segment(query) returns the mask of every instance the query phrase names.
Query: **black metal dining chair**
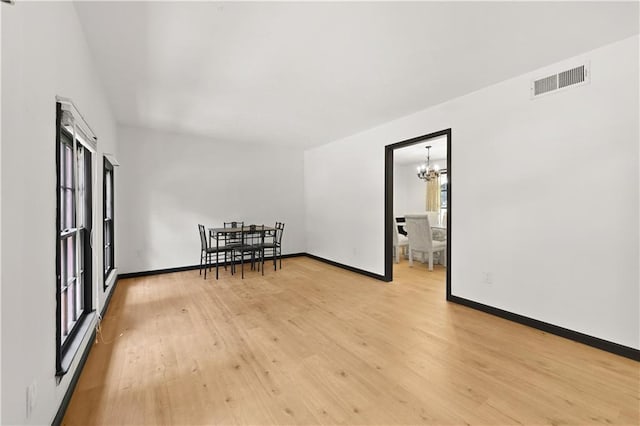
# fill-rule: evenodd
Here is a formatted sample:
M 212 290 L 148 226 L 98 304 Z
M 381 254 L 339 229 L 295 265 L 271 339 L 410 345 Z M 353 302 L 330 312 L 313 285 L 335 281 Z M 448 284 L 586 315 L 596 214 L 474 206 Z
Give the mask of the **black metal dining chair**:
M 242 244 L 240 232 L 228 232 L 230 233 L 225 233 L 221 236 L 223 240 L 224 246 L 228 248 L 227 254 L 228 253 L 232 256 L 232 249 L 241 245 Z M 238 228 L 242 229 L 244 226 L 244 221 L 233 221 L 229 222 L 224 222 L 223 225 L 224 228 Z M 225 252 L 225 263 L 226 265 L 227 256 Z
M 277 221 L 273 231 L 266 231 L 265 237 L 260 245 L 261 249 L 261 254 L 262 272 L 264 275 L 264 259 L 268 253 L 271 255 L 273 260 L 274 270 L 276 270 L 277 260 L 279 258 L 279 267 L 282 268 L 282 237 L 285 224 Z M 271 239 L 271 241 L 266 241 L 267 237 Z
M 211 264 L 212 258 L 215 254 L 216 266 L 216 280 L 219 276 L 218 268 L 219 266 L 219 253 L 225 253 L 225 269 L 226 267 L 226 254 L 229 250 L 229 248 L 219 246 L 217 238 L 216 241 L 216 247 L 211 246 L 207 239 L 205 227 L 199 223 L 198 225 L 201 243 L 200 266 L 200 275 L 202 275 L 202 270 L 204 265 L 204 280 L 207 276 L 207 269 L 211 270 Z
M 235 273 L 236 264 L 239 262 L 241 266 L 241 277 L 244 278 L 244 263 L 247 256 L 250 256 L 251 268 L 254 269 L 256 264 L 256 255 L 258 255 L 258 262 L 262 261 L 261 254 L 262 250 L 260 246 L 260 242 L 264 231 L 264 225 L 259 226 L 255 225 L 251 225 L 247 228 L 243 227 L 240 233 L 240 245 L 235 245 L 231 248 L 232 266 L 232 274 Z

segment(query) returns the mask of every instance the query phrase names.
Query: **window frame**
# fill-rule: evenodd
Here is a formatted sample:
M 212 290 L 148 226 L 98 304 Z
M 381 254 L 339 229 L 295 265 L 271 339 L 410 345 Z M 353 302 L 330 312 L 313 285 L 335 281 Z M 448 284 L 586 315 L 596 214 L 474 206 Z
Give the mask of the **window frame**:
M 441 176 L 445 176 L 447 181 L 445 183 L 441 183 L 440 186 L 440 199 L 441 197 L 440 210 L 442 211 L 446 211 L 448 206 L 448 174 L 446 169 L 445 169 L 441 171 Z M 443 198 L 447 199 L 443 202 Z M 445 197 L 443 197 L 443 193 L 444 193 Z
M 115 228 L 114 224 L 115 220 L 114 215 L 115 211 L 114 200 L 114 166 L 105 155 L 103 157 L 103 290 L 108 289 L 108 279 L 110 275 L 115 269 Z M 110 259 L 110 265 L 106 270 L 107 250 L 109 251 Z M 110 191 L 107 191 L 107 184 L 109 184 Z M 108 229 L 111 232 L 107 239 Z
M 80 345 L 89 328 L 94 310 L 92 303 L 93 273 L 93 263 L 94 259 L 91 244 L 93 224 L 93 169 L 95 153 L 91 146 L 83 142 L 78 133 L 67 130 L 63 124 L 63 108 L 61 102 L 56 102 L 56 281 L 56 376 L 62 376 L 67 372 Z M 62 293 L 69 294 L 70 285 L 63 289 L 62 280 L 68 277 L 70 272 L 74 273 L 74 287 L 80 279 L 80 285 L 73 288 L 72 300 L 77 308 L 72 312 L 75 318 L 67 330 L 68 324 L 67 317 L 69 300 Z M 62 267 L 63 259 L 66 266 L 70 265 L 68 257 L 63 258 L 62 242 L 74 238 L 72 268 Z M 63 150 L 71 148 L 70 165 L 62 158 Z M 69 190 L 72 192 L 71 202 L 66 204 L 62 193 Z M 71 217 L 65 209 L 71 205 Z M 66 313 L 63 312 L 63 297 L 65 302 Z M 81 182 L 79 170 L 84 172 Z M 67 178 L 71 178 L 71 182 L 67 182 Z

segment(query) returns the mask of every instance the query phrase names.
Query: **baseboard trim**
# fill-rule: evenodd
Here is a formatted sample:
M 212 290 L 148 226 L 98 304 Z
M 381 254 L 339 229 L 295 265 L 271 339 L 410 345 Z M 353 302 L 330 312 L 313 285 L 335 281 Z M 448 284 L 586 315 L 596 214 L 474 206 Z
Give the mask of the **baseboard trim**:
M 300 253 L 283 254 L 281 258 L 307 257 L 356 273 L 383 281 L 387 281 L 383 275 L 377 274 L 357 268 L 304 252 L 298 252 Z M 117 279 L 124 279 L 156 275 L 181 272 L 200 269 L 200 265 L 189 265 L 178 267 L 168 268 L 119 274 Z M 272 257 L 267 257 L 264 261 L 272 260 Z
M 56 414 L 52 422 L 52 426 L 59 426 L 61 425 L 65 414 L 78 381 L 89 355 L 96 337 L 96 329 L 93 328 L 87 345 L 83 352 L 78 365 L 71 379 L 68 387 Z
M 283 258 L 289 258 L 302 257 L 306 256 L 306 253 L 302 252 L 298 252 L 300 253 L 283 254 L 282 257 Z M 272 257 L 265 257 L 265 261 L 267 260 L 271 260 L 274 258 Z
M 104 316 L 109 305 L 110 305 L 111 299 L 116 290 L 116 289 L 118 282 L 118 277 L 117 275 L 112 285 L 112 288 L 110 292 L 105 300 L 100 313 L 100 318 L 104 318 Z
M 457 296 L 451 295 L 447 300 L 462 305 L 496 316 L 555 335 L 562 337 L 602 350 L 640 362 L 640 350 L 629 347 L 595 337 L 545 322 L 497 308 Z
M 357 268 L 337 262 L 324 258 L 314 255 L 307 253 L 306 252 L 305 256 L 315 260 L 317 260 L 328 264 L 334 266 L 356 273 L 370 277 L 379 280 L 383 281 L 388 282 L 385 276 L 361 269 Z
M 151 270 L 143 271 L 128 273 L 123 273 L 118 275 L 118 279 L 124 279 L 155 275 L 172 273 L 181 272 L 199 269 L 201 265 L 190 265 L 186 266 Z
M 201 265 L 197 264 L 196 265 L 192 265 L 160 269 L 119 274 L 117 279 L 124 279 L 155 275 L 181 272 L 199 269 Z M 284 254 L 280 257 L 284 258 L 288 258 L 304 256 L 307 254 L 305 253 L 294 253 L 290 254 Z M 265 257 L 265 261 L 274 259 L 271 255 L 270 257 Z

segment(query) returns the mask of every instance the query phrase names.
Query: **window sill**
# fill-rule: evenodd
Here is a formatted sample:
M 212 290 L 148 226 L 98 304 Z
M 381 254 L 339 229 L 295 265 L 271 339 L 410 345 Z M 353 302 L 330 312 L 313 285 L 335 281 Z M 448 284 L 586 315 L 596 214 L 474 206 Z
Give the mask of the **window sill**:
M 68 346 L 66 348 L 61 358 L 61 363 L 60 370 L 55 374 L 59 377 L 65 375 L 68 371 L 80 348 L 81 344 L 85 339 L 94 322 L 96 315 L 95 310 L 83 316 L 76 332 Z
M 112 268 L 107 277 L 104 281 L 103 287 L 103 291 L 107 291 L 105 290 L 111 286 L 111 285 L 115 283 L 117 276 L 117 268 Z

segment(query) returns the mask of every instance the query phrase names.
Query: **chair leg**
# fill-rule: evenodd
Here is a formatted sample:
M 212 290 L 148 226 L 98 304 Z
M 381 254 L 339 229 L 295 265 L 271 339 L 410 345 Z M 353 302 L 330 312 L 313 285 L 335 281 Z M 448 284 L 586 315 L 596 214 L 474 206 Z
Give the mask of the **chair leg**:
M 400 255 L 400 251 L 398 246 L 394 246 L 393 250 L 394 250 L 395 263 L 397 264 L 399 263 Z
M 448 266 L 447 265 L 447 251 L 446 249 L 441 253 L 443 253 L 442 256 L 443 262 L 442 262 L 444 267 Z
M 274 269 L 275 272 L 277 269 L 277 253 L 276 248 L 273 248 L 272 253 L 272 257 Z
M 234 274 L 237 272 L 236 265 L 237 253 L 234 251 L 232 255 L 232 261 L 231 259 L 232 265 L 232 274 Z
M 282 257 L 281 246 L 278 250 L 279 262 L 279 269 L 282 269 Z
M 202 270 L 203 258 L 203 254 L 201 250 L 200 263 L 199 274 L 202 275 Z
M 409 262 L 409 266 L 412 267 L 413 265 L 413 252 L 411 248 L 412 247 L 409 247 L 408 252 Z
M 433 251 L 430 251 L 428 254 L 429 267 L 429 271 L 433 271 Z

